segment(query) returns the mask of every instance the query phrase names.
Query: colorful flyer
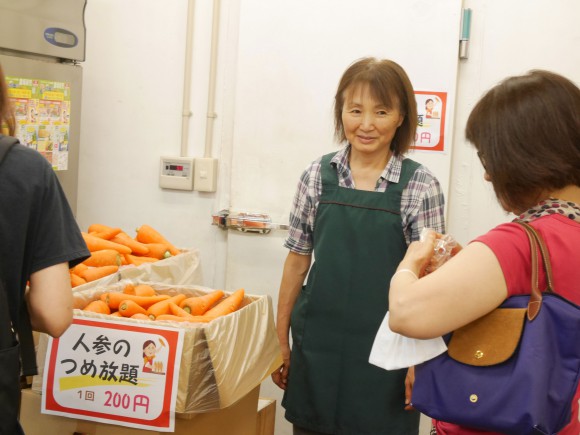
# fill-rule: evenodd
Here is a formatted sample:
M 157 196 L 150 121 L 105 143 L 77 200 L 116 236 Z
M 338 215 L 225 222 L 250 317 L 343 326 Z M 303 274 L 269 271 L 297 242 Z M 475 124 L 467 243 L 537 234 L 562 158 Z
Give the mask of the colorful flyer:
M 417 130 L 415 138 L 415 142 L 412 148 L 418 150 L 426 150 L 430 151 L 443 152 L 445 148 L 444 143 L 445 117 L 447 106 L 446 102 L 447 92 L 423 91 L 415 91 L 417 104 L 418 120 Z
M 49 338 L 43 378 L 42 413 L 51 414 L 142 429 L 173 433 L 175 424 L 175 408 L 184 330 L 159 326 L 152 327 L 140 324 L 75 316 L 69 329 L 58 339 Z
M 69 83 L 16 77 L 6 77 L 8 92 L 15 112 L 16 124 L 15 135 L 23 145 L 37 150 L 50 162 L 54 170 L 68 170 L 68 140 L 70 132 L 70 118 L 71 92 Z

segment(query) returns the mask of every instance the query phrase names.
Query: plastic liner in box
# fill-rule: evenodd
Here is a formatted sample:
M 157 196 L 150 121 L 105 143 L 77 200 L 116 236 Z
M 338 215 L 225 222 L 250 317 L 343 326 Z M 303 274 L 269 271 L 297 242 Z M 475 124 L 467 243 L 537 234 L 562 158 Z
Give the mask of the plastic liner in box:
M 183 329 L 185 333 L 179 376 L 176 406 L 176 413 L 184 415 L 212 411 L 228 407 L 244 397 L 258 385 L 282 363 L 274 322 L 273 310 L 270 297 L 265 295 L 250 295 L 246 294 L 242 306 L 238 311 L 216 319 L 208 323 L 195 323 L 164 321 L 152 321 L 132 319 L 121 319 L 122 321 L 152 325 L 158 324 Z M 75 292 L 75 306 L 82 306 L 106 292 L 121 292 L 127 283 L 145 283 L 150 285 L 160 294 L 174 295 L 181 293 L 191 296 L 199 296 L 213 291 L 213 289 L 199 286 L 179 286 L 159 283 L 130 280 L 123 280 L 115 284 L 98 287 L 83 291 Z M 34 377 L 32 387 L 36 391 L 42 391 L 42 380 L 48 337 L 42 333 L 37 352 L 39 375 Z M 75 315 L 104 319 L 111 317 L 76 309 Z M 232 293 L 226 292 L 226 296 Z
M 114 284 L 124 279 L 138 280 L 180 285 L 202 284 L 202 275 L 199 257 L 199 251 L 195 249 L 181 249 L 181 254 L 151 263 L 145 263 L 139 266 L 129 265 L 125 265 L 120 267 L 118 272 L 94 281 L 75 287 L 72 292 L 80 292 L 95 288 Z

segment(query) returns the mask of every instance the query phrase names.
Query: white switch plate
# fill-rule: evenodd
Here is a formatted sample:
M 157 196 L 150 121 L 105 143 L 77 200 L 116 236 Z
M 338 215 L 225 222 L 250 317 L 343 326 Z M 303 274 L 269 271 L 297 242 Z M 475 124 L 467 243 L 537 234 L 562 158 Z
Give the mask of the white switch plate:
M 161 157 L 160 162 L 159 184 L 161 188 L 183 190 L 193 190 L 193 181 L 194 159 L 191 157 Z
M 218 160 L 215 158 L 196 158 L 194 164 L 194 191 L 215 192 L 217 185 L 217 180 Z

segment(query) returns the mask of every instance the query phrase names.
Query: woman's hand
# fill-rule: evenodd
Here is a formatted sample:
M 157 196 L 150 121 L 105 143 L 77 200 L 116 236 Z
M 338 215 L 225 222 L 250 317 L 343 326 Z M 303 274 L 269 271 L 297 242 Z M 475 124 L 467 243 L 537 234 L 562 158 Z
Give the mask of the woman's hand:
M 463 248 L 458 244 L 447 236 L 432 230 L 427 230 L 426 235 L 422 235 L 422 240 L 413 242 L 410 245 L 400 267 L 407 267 L 415 271 L 419 271 L 418 276 L 421 277 L 434 271 L 450 258 L 457 254 Z
M 422 241 L 416 241 L 411 243 L 408 248 L 404 257 L 399 266 L 399 269 L 403 268 L 407 268 L 417 273 L 417 276 L 421 277 L 425 274 L 425 270 L 430 263 L 434 255 L 435 242 L 439 234 L 434 231 L 429 230 Z
M 281 349 L 282 353 L 283 363 L 276 371 L 272 373 L 271 377 L 273 382 L 281 389 L 286 390 L 288 376 L 290 364 L 290 348 L 287 346 L 282 346 Z

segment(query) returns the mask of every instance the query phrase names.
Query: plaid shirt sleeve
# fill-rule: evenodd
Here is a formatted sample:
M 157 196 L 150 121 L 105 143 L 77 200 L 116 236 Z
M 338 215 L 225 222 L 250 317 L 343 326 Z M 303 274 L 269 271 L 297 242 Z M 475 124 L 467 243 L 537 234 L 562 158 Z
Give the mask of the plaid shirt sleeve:
M 290 214 L 289 225 L 289 232 L 284 244 L 285 247 L 298 254 L 308 255 L 312 253 L 313 249 L 313 230 L 317 207 L 322 190 L 320 168 L 320 159 L 311 164 L 303 173 L 299 180 Z
M 431 172 L 425 166 L 420 166 L 414 174 L 409 183 L 402 193 L 401 208 L 405 237 L 408 244 L 419 239 L 421 231 L 425 228 L 429 228 L 441 233 L 445 233 L 444 196 L 439 182 Z

